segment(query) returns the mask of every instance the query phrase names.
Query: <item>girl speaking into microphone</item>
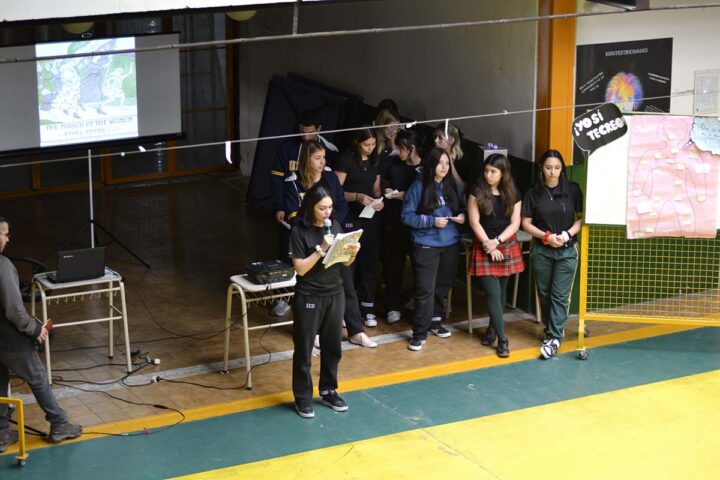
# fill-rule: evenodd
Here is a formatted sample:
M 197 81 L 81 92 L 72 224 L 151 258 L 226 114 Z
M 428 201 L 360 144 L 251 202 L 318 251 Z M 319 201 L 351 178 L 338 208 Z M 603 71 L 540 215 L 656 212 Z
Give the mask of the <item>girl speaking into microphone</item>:
M 325 186 L 317 183 L 306 192 L 298 213 L 300 220 L 290 233 L 289 254 L 297 275 L 293 305 L 294 326 L 293 331 L 294 352 L 293 359 L 292 385 L 297 413 L 304 418 L 314 418 L 314 410 L 311 402 L 313 387 L 311 375 L 311 356 L 315 335 L 319 334 L 321 363 L 319 389 L 323 404 L 338 412 L 346 411 L 349 407 L 337 394 L 337 372 L 342 353 L 341 346 L 342 325 L 345 303 L 339 263 L 326 268 L 322 261 L 333 242 L 335 235 L 342 231 L 339 223 L 332 219 L 333 203 L 331 194 Z M 359 242 L 346 245 L 350 258 L 344 265 L 352 264 L 360 248 Z

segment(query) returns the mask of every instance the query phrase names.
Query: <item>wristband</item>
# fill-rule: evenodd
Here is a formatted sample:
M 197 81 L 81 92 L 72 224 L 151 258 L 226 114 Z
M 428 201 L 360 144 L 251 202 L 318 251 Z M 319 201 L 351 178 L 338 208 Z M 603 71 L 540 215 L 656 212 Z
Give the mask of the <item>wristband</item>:
M 564 243 L 570 242 L 569 241 L 571 237 L 567 231 L 562 231 L 561 236 L 563 240 Z
M 497 241 L 498 245 L 502 244 L 503 242 L 500 237 L 499 235 L 493 240 Z
M 544 237 L 540 241 L 544 244 L 542 245 L 547 245 L 549 237 L 552 233 L 548 229 L 545 233 Z
M 319 244 L 315 246 L 315 250 L 323 259 L 326 255 L 326 253 Z

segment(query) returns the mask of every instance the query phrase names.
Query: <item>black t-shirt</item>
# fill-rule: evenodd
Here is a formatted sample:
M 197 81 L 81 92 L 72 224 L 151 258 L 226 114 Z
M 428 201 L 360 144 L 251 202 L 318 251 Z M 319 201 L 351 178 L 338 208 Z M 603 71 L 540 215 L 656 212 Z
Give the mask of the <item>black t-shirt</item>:
M 419 178 L 419 165 L 413 166 L 409 165 L 396 156 L 391 156 L 389 164 L 383 176 L 383 182 L 387 187 L 400 192 L 406 192 L 412 183 Z M 403 200 L 398 199 L 385 199 L 385 218 L 393 217 L 397 217 L 398 222 Z
M 524 196 L 522 207 L 522 217 L 528 217 L 532 219 L 532 224 L 540 230 L 557 234 L 569 230 L 575 221 L 575 214 L 583 211 L 583 199 L 581 190 L 578 183 L 567 181 L 567 191 L 563 193 L 558 192 L 558 187 L 553 188 L 545 187 L 537 193 L 536 187 L 531 189 Z M 565 246 L 572 245 L 577 240 L 574 236 Z
M 471 187 L 470 182 L 471 184 L 470 177 L 471 175 L 469 161 L 467 161 L 462 157 L 454 159 L 453 163 L 458 174 L 468 187 Z
M 492 239 L 501 234 L 511 223 L 511 217 L 506 215 L 506 208 L 501 199 L 500 195 L 493 195 L 493 212 L 489 216 L 480 212 L 480 224 L 488 237 L 488 238 Z M 523 199 L 520 193 L 516 188 L 515 197 L 515 203 L 519 202 Z
M 355 154 L 349 152 L 339 156 L 333 171 L 346 173 L 346 178 L 343 184 L 343 191 L 350 192 L 360 193 L 375 197 L 374 188 L 375 182 L 379 173 L 377 164 L 373 165 L 367 160 L 358 164 L 358 160 Z M 357 202 L 349 202 L 350 217 L 357 217 L 363 209 L 365 207 Z
M 295 290 L 300 293 L 308 295 L 331 296 L 343 291 L 342 282 L 340 271 L 340 264 L 336 264 L 326 269 L 321 259 L 303 276 L 297 275 Z M 289 245 L 289 258 L 305 259 L 315 251 L 315 246 L 322 244 L 325 233 L 324 227 L 307 226 L 301 221 L 291 230 Z M 331 233 L 336 234 L 342 231 L 339 222 L 332 220 Z

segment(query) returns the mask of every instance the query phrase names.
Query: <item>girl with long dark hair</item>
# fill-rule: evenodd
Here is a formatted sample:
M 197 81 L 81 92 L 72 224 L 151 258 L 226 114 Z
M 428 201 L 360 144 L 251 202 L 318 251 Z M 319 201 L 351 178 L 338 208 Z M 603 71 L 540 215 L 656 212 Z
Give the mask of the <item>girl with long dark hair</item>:
M 326 268 L 322 262 L 337 233 L 341 232 L 340 224 L 332 219 L 333 203 L 331 193 L 324 185 L 316 184 L 306 192 L 298 213 L 299 221 L 291 231 L 289 254 L 297 275 L 293 305 L 293 340 L 294 344 L 292 386 L 297 414 L 304 418 L 314 418 L 312 401 L 313 384 L 310 370 L 314 338 L 318 333 L 321 352 L 319 391 L 323 403 L 338 412 L 346 411 L 349 407 L 337 394 L 337 370 L 342 354 L 341 343 L 342 327 L 341 323 L 345 301 L 340 271 L 342 267 L 339 263 Z M 351 265 L 360 247 L 359 243 L 348 245 L 347 251 L 352 255 L 346 265 Z M 330 220 L 330 227 L 325 226 L 326 220 Z
M 535 239 L 530 258 L 542 312 L 542 320 L 545 327 L 545 336 L 541 349 L 542 358 L 549 358 L 557 354 L 567 320 L 571 293 L 578 262 L 577 235 L 581 229 L 583 204 L 582 193 L 578 184 L 567 179 L 565 165 L 562 155 L 556 150 L 547 150 L 538 161 L 538 178 L 534 187 L 525 194 L 521 212 L 523 229 Z
M 428 332 L 442 338 L 451 337 L 451 332 L 442 326 L 445 303 L 456 274 L 459 251 L 460 232 L 456 225 L 465 223 L 465 202 L 462 190 L 450 174 L 450 160 L 446 151 L 435 147 L 428 155 L 423 163 L 422 178 L 413 182 L 406 193 L 401 213 L 402 221 L 411 228 L 412 258 L 415 279 L 414 294 L 415 305 L 411 339 L 408 345 L 409 349 L 415 351 L 421 350 L 425 344 Z
M 482 345 L 491 346 L 497 338 L 496 352 L 499 357 L 504 358 L 509 356 L 509 343 L 504 331 L 503 313 L 506 302 L 507 283 L 510 277 L 524 270 L 521 247 L 516 238 L 516 233 L 520 225 L 521 197 L 513 181 L 510 165 L 507 158 L 500 154 L 492 154 L 485 160 L 483 175 L 473 187 L 468 200 L 468 213 L 469 223 L 474 235 L 474 241 L 470 253 L 469 274 L 477 277 L 486 299 L 490 323 L 481 340 Z

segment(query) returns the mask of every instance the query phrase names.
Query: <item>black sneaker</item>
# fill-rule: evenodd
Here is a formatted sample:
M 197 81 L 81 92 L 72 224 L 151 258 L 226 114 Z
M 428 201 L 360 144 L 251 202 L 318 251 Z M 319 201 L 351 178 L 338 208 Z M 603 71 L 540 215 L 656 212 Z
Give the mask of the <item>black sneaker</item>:
M 433 322 L 430 327 L 429 332 L 435 335 L 440 338 L 447 338 L 453 334 L 447 329 L 439 322 Z
M 498 357 L 502 358 L 506 358 L 510 356 L 509 345 L 508 339 L 506 338 L 502 338 L 498 340 L 498 344 L 496 349 L 497 355 Z
M 49 436 L 49 440 L 53 443 L 58 443 L 64 440 L 73 439 L 82 435 L 83 430 L 81 426 L 73 424 L 69 422 L 64 422 L 62 423 L 52 425 Z
M 0 454 L 6 451 L 8 447 L 18 442 L 18 432 L 13 430 L 14 431 L 9 430 L 3 430 L 0 434 Z
M 303 418 L 314 418 L 315 414 L 313 408 L 309 403 L 301 404 L 295 403 L 295 409 L 299 416 Z
M 348 406 L 338 395 L 336 391 L 332 390 L 321 395 L 323 404 L 329 407 L 333 410 L 337 412 L 343 412 L 348 410 Z
M 417 338 L 413 337 L 408 344 L 408 349 L 414 351 L 418 351 L 422 349 L 426 342 L 426 340 L 425 339 Z
M 497 340 L 497 335 L 493 327 L 489 325 L 486 330 L 484 335 L 482 335 L 481 340 L 481 344 L 485 346 L 491 346 Z

